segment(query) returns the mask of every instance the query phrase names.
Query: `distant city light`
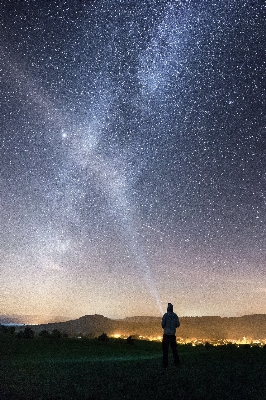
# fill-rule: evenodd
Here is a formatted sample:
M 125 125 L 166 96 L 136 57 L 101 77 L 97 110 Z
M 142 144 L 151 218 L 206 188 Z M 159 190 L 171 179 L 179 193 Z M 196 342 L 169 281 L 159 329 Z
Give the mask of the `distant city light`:
M 121 336 L 122 335 L 117 333 L 112 336 L 115 338 L 120 338 Z

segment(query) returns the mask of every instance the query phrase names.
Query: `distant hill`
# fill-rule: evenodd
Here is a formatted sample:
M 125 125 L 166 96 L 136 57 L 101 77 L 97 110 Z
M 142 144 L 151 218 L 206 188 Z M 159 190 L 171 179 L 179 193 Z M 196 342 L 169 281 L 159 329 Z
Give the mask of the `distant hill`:
M 176 330 L 177 337 L 188 339 L 194 338 L 201 339 L 241 339 L 244 337 L 255 339 L 266 339 L 266 314 L 260 314 L 256 315 L 248 315 L 240 317 L 232 317 L 224 318 L 216 316 L 196 317 L 180 317 L 181 326 Z M 104 332 L 108 335 L 118 334 L 125 335 L 161 336 L 163 332 L 161 325 L 161 317 L 138 316 L 117 320 L 113 320 L 103 316 L 95 314 L 96 315 L 87 315 L 74 320 L 36 325 L 32 327 L 37 333 L 45 329 L 49 331 L 57 329 L 70 335 L 70 336 L 83 335 L 94 337 L 99 335 Z
M 54 316 L 32 315 L 21 315 L 12 314 L 8 315 L 0 315 L 0 324 L 23 324 L 27 325 L 36 324 L 44 324 L 51 322 L 62 322 L 67 321 L 71 318 L 67 317 L 59 316 Z

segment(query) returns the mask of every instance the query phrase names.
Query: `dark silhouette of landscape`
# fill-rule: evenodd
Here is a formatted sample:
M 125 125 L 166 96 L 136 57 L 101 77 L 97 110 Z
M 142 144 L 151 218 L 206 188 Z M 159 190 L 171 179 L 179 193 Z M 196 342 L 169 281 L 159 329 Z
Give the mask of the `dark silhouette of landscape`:
M 161 317 L 138 316 L 115 320 L 96 314 L 94 315 L 86 315 L 77 319 L 45 324 L 31 325 L 32 329 L 37 333 L 43 330 L 53 331 L 55 329 L 68 334 L 70 336 L 79 336 L 95 337 L 104 332 L 108 335 L 113 335 L 118 334 L 126 336 L 133 335 L 147 337 L 162 336 Z M 177 337 L 185 339 L 195 338 L 208 340 L 241 339 L 244 337 L 260 340 L 266 339 L 266 314 L 257 314 L 253 315 L 247 315 L 240 317 L 224 317 L 214 316 L 192 317 L 180 317 L 181 324 L 177 332 Z M 18 321 L 7 317 L 0 316 L 0 323 L 21 322 L 22 318 Z
M 180 318 L 181 327 L 176 331 L 179 337 L 192 339 L 178 345 L 178 354 L 181 362 L 177 364 L 170 353 L 167 368 L 162 363 L 162 343 L 148 339 L 157 335 L 162 336 L 161 317 L 132 317 L 114 321 L 101 315 L 88 315 L 74 320 L 45 324 L 17 326 L 0 326 L 0 353 L 2 366 L 0 370 L 0 399 L 62 399 L 67 400 L 80 399 L 135 399 L 144 398 L 148 400 L 157 398 L 180 399 L 233 399 L 265 399 L 266 389 L 266 345 L 243 343 L 214 342 L 223 336 L 227 338 L 233 337 L 243 339 L 244 335 L 259 339 L 261 344 L 265 342 L 266 315 L 249 315 L 237 318 L 203 317 L 186 317 Z M 193 337 L 202 338 L 193 343 Z M 8 324 L 8 316 L 4 320 Z M 125 337 L 118 338 L 118 334 Z

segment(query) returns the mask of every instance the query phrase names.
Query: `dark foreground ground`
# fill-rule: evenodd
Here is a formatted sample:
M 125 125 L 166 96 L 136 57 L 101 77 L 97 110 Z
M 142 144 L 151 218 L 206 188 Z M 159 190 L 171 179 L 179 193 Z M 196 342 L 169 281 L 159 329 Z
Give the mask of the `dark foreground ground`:
M 266 400 L 266 349 L 262 348 L 210 347 L 212 348 L 182 346 L 178 347 L 182 364 L 179 368 L 173 367 L 171 356 L 169 368 L 163 369 L 161 365 L 161 343 L 136 341 L 131 345 L 125 341 L 119 340 L 100 342 L 96 340 L 76 339 L 37 339 L 27 340 L 12 338 L 1 338 L 0 349 L 1 362 L 0 369 L 0 399 L 22 400 L 27 399 L 37 400 L 60 399 L 66 400 L 73 399 L 93 399 L 97 400 L 106 399 L 154 399 L 199 399 L 230 400 L 237 399 L 246 400 L 251 399 Z

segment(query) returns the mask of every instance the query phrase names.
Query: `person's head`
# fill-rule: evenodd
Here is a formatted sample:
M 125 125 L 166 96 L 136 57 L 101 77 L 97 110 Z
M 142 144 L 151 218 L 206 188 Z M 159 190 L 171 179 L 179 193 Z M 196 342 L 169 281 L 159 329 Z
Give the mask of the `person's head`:
M 168 303 L 167 312 L 173 312 L 173 305 L 170 303 Z

